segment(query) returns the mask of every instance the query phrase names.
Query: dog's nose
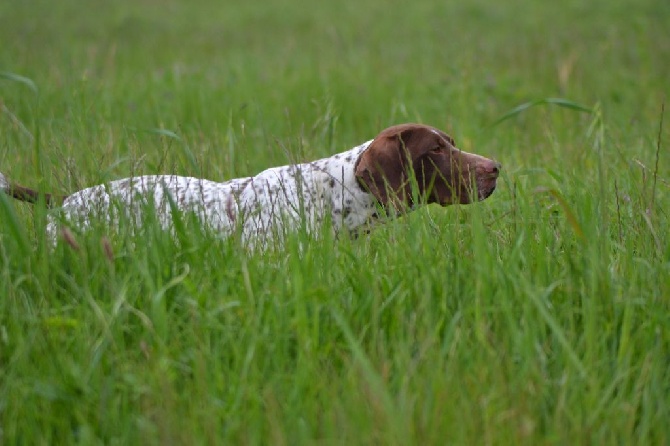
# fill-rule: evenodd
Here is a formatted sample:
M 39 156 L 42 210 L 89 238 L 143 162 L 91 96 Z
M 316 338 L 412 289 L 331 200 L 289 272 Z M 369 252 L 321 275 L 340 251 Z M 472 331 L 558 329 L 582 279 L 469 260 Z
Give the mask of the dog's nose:
M 489 160 L 489 161 L 484 167 L 485 172 L 492 175 L 497 176 L 499 173 L 502 166 L 500 163 L 495 161 Z

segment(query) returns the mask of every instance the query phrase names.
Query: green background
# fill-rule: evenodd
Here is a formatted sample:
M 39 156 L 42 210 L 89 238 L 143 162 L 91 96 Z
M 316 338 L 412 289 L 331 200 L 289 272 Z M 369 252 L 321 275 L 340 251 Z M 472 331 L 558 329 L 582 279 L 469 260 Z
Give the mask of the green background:
M 410 121 L 435 125 L 453 135 L 460 148 L 499 160 L 504 168 L 497 192 L 487 201 L 471 206 L 426 207 L 356 240 L 292 236 L 283 250 L 247 253 L 234 242 L 197 231 L 178 230 L 176 241 L 148 222 L 144 234 L 76 233 L 52 250 L 44 239 L 45 210 L 0 197 L 0 444 L 667 444 L 670 440 L 670 256 L 668 233 L 670 165 L 667 99 L 670 88 L 670 3 L 662 0 L 562 1 L 302 1 L 75 1 L 11 0 L 0 3 L 0 170 L 19 183 L 61 193 L 136 174 L 174 173 L 220 180 L 254 174 L 268 167 L 328 156 L 364 142 L 389 125 Z

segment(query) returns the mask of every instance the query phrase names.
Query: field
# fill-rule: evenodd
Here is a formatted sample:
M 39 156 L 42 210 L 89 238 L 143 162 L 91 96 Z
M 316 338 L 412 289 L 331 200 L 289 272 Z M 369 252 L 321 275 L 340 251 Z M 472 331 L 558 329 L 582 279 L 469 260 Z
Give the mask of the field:
M 485 202 L 466 206 L 427 206 L 357 239 L 291 235 L 284 248 L 258 252 L 199 231 L 178 231 L 174 238 L 150 224 L 139 236 L 90 231 L 51 249 L 44 236 L 46 210 L 0 196 L 0 444 L 344 444 L 422 445 L 461 444 L 670 444 L 670 3 L 665 0 L 610 0 L 543 2 L 527 0 L 306 2 L 301 0 L 233 1 L 122 0 L 105 2 L 10 0 L 0 3 L 0 170 L 19 183 L 61 193 L 140 173 L 172 173 L 221 180 L 254 174 L 268 167 L 324 157 L 362 143 L 389 125 L 409 121 L 431 124 L 453 134 L 460 148 L 497 159 L 504 167 L 497 192 Z

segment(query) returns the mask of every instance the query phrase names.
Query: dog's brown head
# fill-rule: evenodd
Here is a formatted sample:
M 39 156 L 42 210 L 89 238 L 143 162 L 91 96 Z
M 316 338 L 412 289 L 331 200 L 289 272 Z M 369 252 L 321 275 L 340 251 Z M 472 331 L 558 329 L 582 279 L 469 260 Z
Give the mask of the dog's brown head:
M 438 203 L 443 206 L 459 203 L 464 204 L 485 199 L 493 193 L 499 173 L 500 164 L 484 157 L 459 150 L 451 137 L 439 130 L 424 125 L 414 124 L 403 124 L 384 129 L 374 140 L 358 159 L 355 169 L 355 174 L 359 185 L 372 193 L 383 206 L 401 211 L 418 203 Z

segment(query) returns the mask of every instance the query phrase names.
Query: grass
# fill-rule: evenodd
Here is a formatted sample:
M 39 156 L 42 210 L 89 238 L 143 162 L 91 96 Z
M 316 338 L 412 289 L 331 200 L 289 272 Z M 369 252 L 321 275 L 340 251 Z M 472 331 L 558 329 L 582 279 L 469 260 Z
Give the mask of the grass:
M 422 209 L 355 240 L 307 240 L 300 233 L 290 237 L 285 250 L 246 254 L 233 240 L 221 240 L 199 231 L 178 231 L 174 240 L 149 223 L 141 235 L 75 234 L 78 250 L 64 241 L 51 251 L 44 241 L 45 211 L 0 197 L 0 444 L 667 444 L 670 440 L 670 209 L 667 100 L 670 75 L 670 4 L 657 0 L 464 2 L 307 2 L 122 1 L 92 3 L 35 0 L 0 4 L 0 170 L 19 182 L 49 191 L 68 191 L 138 173 L 174 173 L 220 179 L 253 174 L 267 167 L 326 156 L 372 138 L 383 126 L 416 120 L 448 130 L 463 149 L 501 160 L 505 170 L 498 190 L 489 200 L 473 206 Z

